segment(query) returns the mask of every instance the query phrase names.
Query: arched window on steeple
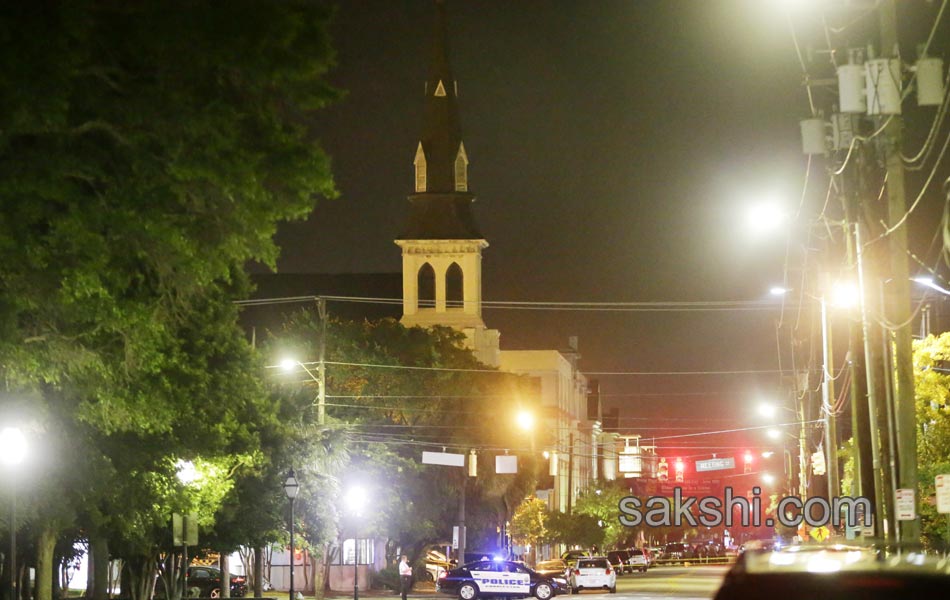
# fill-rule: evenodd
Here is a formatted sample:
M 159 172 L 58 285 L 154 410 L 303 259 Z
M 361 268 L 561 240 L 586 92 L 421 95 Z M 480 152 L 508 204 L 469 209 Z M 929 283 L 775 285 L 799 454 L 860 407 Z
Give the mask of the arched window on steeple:
M 464 144 L 460 142 L 459 150 L 455 162 L 455 190 L 458 191 L 464 192 L 468 191 L 467 173 L 468 159 L 464 148 Z
M 435 272 L 431 264 L 427 262 L 419 269 L 417 278 L 418 294 L 418 305 L 420 309 L 425 308 L 434 308 L 435 304 Z
M 427 165 L 424 150 L 420 141 L 414 158 L 415 176 L 415 192 L 425 192 L 427 189 Z
M 453 262 L 448 268 L 446 272 L 446 298 L 447 306 L 451 308 L 459 308 L 463 307 L 463 301 L 464 283 L 463 272 L 458 263 Z

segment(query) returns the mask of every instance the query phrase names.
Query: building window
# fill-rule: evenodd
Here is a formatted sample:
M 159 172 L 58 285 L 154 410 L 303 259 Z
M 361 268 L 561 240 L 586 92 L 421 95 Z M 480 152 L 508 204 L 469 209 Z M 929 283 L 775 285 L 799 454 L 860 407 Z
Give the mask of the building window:
M 448 307 L 462 308 L 463 304 L 463 272 L 458 263 L 453 262 L 446 271 L 446 299 Z
M 468 191 L 467 178 L 467 173 L 468 159 L 464 148 L 464 144 L 460 143 L 460 147 L 455 162 L 455 190 L 464 192 Z
M 425 262 L 419 270 L 417 279 L 418 305 L 419 308 L 433 308 L 435 305 L 435 272 L 431 264 Z
M 330 548 L 330 563 L 334 565 L 353 565 L 356 558 L 357 543 L 359 548 L 358 556 L 359 564 L 365 564 L 369 565 L 374 564 L 374 547 L 372 538 L 362 538 L 355 540 L 351 538 L 343 541 L 342 545 L 335 545 Z
M 415 173 L 415 192 L 425 192 L 427 188 L 427 165 L 424 151 L 420 141 L 418 146 L 414 161 Z

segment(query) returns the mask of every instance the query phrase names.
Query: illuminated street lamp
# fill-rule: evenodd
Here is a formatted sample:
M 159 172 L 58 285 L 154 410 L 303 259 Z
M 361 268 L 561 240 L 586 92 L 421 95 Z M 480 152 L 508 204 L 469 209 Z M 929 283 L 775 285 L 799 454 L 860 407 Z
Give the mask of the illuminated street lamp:
M 768 473 L 763 473 L 762 476 L 762 481 L 766 484 L 768 485 L 772 485 L 775 481 L 775 477 L 772 475 Z
M 782 437 L 782 433 L 779 429 L 771 428 L 766 431 L 766 435 L 771 439 L 776 440 Z
M 366 490 L 362 487 L 357 485 L 350 488 L 344 497 L 345 509 L 352 515 L 354 522 L 354 600 L 359 600 L 358 579 L 359 540 L 357 535 L 358 531 L 357 523 L 359 518 L 363 515 L 363 510 L 368 502 L 368 496 Z
M 746 216 L 746 222 L 749 229 L 755 233 L 764 234 L 770 233 L 777 230 L 787 221 L 789 216 L 787 212 L 783 210 L 778 202 L 772 201 L 767 201 L 752 205 L 747 209 Z
M 21 430 L 15 427 L 6 427 L 0 433 L 0 460 L 8 470 L 8 479 L 11 489 L 10 551 L 10 600 L 18 599 L 17 592 L 16 537 L 16 470 L 23 461 L 26 455 L 27 449 L 26 441 Z
M 525 411 L 520 411 L 516 416 L 516 423 L 518 427 L 524 431 L 529 431 L 533 430 L 534 426 L 534 417 L 531 412 Z
M 768 418 L 774 418 L 777 413 L 777 407 L 773 404 L 767 403 L 763 403 L 758 406 L 758 411 L 761 416 Z
M 317 364 L 317 369 L 315 374 L 306 364 L 292 357 L 285 357 L 279 363 L 280 368 L 287 373 L 291 373 L 296 371 L 299 366 L 318 386 L 317 413 L 317 418 L 318 424 L 323 425 L 325 422 L 325 386 L 326 378 L 325 363 L 323 359 L 323 349 L 321 344 L 321 357 Z
M 290 557 L 289 561 L 290 567 L 290 579 L 289 600 L 295 600 L 294 579 L 295 556 L 294 533 L 294 503 L 299 491 L 299 484 L 295 476 L 294 470 L 292 468 L 288 474 L 283 486 L 286 495 L 290 501 L 290 521 L 289 525 L 290 539 Z

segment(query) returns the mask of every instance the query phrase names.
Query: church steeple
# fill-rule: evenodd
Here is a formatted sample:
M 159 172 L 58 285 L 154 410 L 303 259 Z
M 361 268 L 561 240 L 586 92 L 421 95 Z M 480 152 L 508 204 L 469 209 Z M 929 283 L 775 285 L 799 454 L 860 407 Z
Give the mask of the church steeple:
M 462 140 L 457 91 L 458 87 L 452 74 L 448 53 L 447 27 L 444 2 L 440 1 L 436 3 L 436 20 L 429 74 L 425 86 L 424 120 L 421 143 L 425 155 L 427 176 L 425 189 L 414 190 L 418 192 L 443 193 L 467 190 L 467 184 L 461 190 L 456 175 L 456 162 L 462 147 Z
M 458 99 L 458 86 L 452 72 L 448 54 L 448 43 L 445 2 L 436 0 L 436 16 L 429 73 L 424 88 L 425 93 L 422 134 L 416 147 L 413 161 L 414 175 L 414 194 L 410 195 L 410 212 L 407 227 L 400 239 L 482 239 L 471 210 L 474 196 L 469 193 L 468 157 L 462 138 Z
M 450 326 L 465 333 L 467 344 L 481 361 L 490 365 L 498 365 L 499 331 L 487 329 L 481 317 L 481 250 L 489 245 L 477 228 L 471 206 L 475 197 L 469 192 L 468 157 L 462 138 L 458 99 L 458 87 L 449 64 L 445 2 L 436 0 L 435 32 L 429 74 L 425 84 L 424 117 L 421 137 L 413 149 L 414 193 L 409 196 L 409 212 L 406 230 L 395 242 L 402 248 L 403 292 L 403 315 L 401 322 L 408 326 Z

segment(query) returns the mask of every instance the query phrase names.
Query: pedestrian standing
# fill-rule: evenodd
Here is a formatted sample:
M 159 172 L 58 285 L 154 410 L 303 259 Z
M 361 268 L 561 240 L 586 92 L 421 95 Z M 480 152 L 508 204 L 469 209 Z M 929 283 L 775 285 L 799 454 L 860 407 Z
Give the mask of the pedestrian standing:
M 406 555 L 402 555 L 399 567 L 399 572 L 401 584 L 401 596 L 402 600 L 407 600 L 407 594 L 411 588 L 412 578 L 412 569 L 408 562 L 408 559 Z

